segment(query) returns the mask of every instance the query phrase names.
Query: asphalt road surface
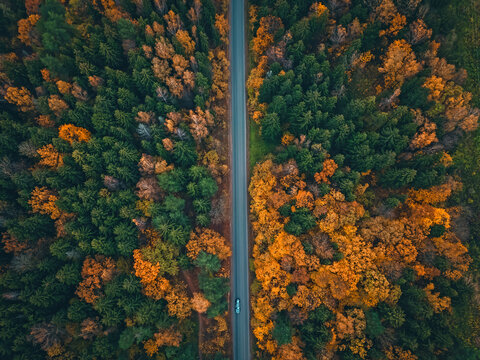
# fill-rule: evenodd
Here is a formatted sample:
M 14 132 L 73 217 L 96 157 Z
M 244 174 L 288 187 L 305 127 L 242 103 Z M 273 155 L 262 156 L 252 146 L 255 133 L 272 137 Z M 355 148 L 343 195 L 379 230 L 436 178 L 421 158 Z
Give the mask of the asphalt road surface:
M 249 290 L 248 249 L 247 184 L 247 134 L 245 72 L 245 0 L 232 0 L 230 14 L 231 32 L 230 36 L 231 66 L 232 150 L 232 204 L 233 212 L 232 223 L 233 245 L 232 270 L 232 295 L 231 308 L 233 320 L 233 352 L 235 360 L 245 360 L 250 359 L 250 335 Z M 240 299 L 240 314 L 235 314 L 235 302 L 236 298 Z

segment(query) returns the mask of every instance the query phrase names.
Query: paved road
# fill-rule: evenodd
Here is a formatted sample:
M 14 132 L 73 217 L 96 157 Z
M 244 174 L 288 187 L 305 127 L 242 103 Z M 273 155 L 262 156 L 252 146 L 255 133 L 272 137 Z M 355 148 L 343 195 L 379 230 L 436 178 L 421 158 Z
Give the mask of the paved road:
M 245 71 L 245 0 L 231 0 L 231 32 L 230 38 L 231 60 L 231 88 L 232 118 L 232 173 L 233 197 L 232 206 L 233 210 L 232 225 L 233 242 L 232 273 L 232 306 L 233 328 L 233 351 L 235 360 L 250 360 L 250 333 L 248 252 L 247 181 L 247 137 Z M 236 298 L 240 299 L 241 314 L 236 314 L 234 307 Z

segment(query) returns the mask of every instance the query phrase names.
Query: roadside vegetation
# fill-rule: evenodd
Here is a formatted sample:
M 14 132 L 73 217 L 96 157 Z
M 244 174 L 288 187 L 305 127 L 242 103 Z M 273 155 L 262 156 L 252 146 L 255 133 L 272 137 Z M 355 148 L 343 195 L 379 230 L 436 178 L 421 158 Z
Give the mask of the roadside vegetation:
M 255 355 L 257 359 L 479 359 L 480 345 L 478 263 L 480 142 L 478 132 L 478 38 L 475 34 L 479 7 L 476 1 L 398 0 L 275 1 L 253 0 L 249 2 L 250 50 L 254 58 L 247 83 L 250 118 L 257 124 L 262 141 L 269 144 L 270 150 L 254 168 L 249 186 L 254 244 L 252 251 L 255 279 L 251 285 L 252 303 L 252 329 L 256 342 Z
M 226 137 L 229 66 L 228 53 L 228 1 L 218 0 L 64 0 L 6 0 L 0 6 L 0 357 L 4 359 L 213 359 L 220 360 L 228 357 L 230 343 L 228 309 L 230 255 L 228 207 L 229 171 Z

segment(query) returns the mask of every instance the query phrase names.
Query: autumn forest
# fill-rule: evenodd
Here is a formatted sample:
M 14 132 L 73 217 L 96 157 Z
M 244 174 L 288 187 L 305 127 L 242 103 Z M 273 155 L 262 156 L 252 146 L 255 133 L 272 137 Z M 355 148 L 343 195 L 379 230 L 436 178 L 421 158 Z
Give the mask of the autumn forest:
M 250 316 L 251 360 L 480 360 L 480 158 L 480 0 L 251 0 L 245 1 L 247 45 L 248 168 L 250 300 L 243 299 L 241 310 Z M 10 360 L 148 360 L 233 360 L 235 301 L 231 294 L 232 234 L 230 24 L 231 0 L 4 0 L 0 2 L 0 359 Z

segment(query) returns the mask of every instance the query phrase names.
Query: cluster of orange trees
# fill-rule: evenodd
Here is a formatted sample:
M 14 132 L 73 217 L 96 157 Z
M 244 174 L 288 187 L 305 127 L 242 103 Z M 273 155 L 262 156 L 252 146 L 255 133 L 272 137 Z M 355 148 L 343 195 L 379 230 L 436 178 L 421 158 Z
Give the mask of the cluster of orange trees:
M 467 250 L 475 244 L 468 232 L 468 211 L 459 199 L 463 188 L 452 155 L 461 137 L 477 129 L 480 111 L 471 105 L 473 95 L 463 88 L 467 75 L 440 56 L 441 44 L 428 24 L 436 19 L 420 1 L 344 1 L 252 2 L 249 7 L 250 47 L 255 62 L 247 81 L 251 119 L 258 124 L 263 148 L 275 149 L 254 165 L 249 187 L 253 232 L 252 332 L 256 341 L 255 355 L 262 359 L 446 359 L 459 355 L 472 360 L 478 356 L 479 323 L 475 319 L 479 313 L 475 267 L 476 257 Z
M 228 148 L 226 138 L 229 67 L 228 52 L 228 0 L 89 0 L 83 1 L 43 0 L 7 1 L 1 4 L 0 39 L 0 200 L 0 359 L 116 359 L 125 358 L 186 359 L 225 359 L 229 352 L 230 331 L 228 306 L 230 251 L 228 222 Z

